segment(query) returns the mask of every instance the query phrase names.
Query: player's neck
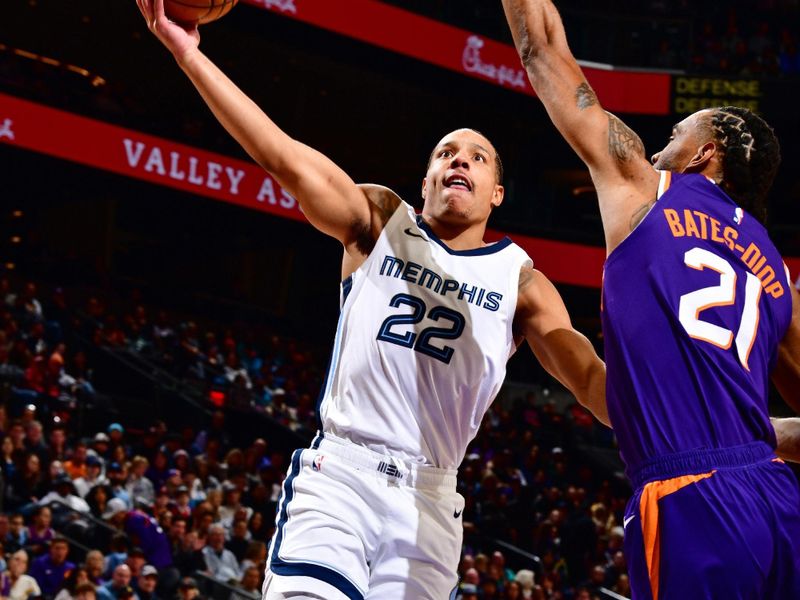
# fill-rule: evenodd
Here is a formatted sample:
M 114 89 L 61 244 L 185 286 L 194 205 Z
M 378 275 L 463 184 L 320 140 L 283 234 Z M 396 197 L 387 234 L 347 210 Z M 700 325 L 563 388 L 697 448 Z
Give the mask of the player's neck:
M 460 224 L 462 223 L 455 224 L 444 222 L 429 215 L 423 213 L 422 218 L 438 238 L 448 246 L 451 250 L 460 251 L 472 250 L 486 246 L 483 240 L 486 228 L 486 223 Z

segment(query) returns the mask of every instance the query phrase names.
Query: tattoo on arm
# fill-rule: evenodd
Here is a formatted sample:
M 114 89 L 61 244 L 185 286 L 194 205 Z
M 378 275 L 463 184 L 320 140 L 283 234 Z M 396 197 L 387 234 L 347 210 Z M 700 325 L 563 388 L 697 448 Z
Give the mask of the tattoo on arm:
M 518 291 L 522 291 L 524 289 L 530 284 L 532 283 L 534 278 L 533 269 L 527 268 L 523 268 L 520 272 L 518 287 Z
M 632 158 L 644 156 L 644 146 L 638 135 L 614 115 L 608 114 L 608 121 L 609 154 L 619 162 L 624 162 Z
M 583 82 L 576 89 L 575 95 L 577 107 L 582 111 L 590 107 L 598 104 L 598 100 L 594 92 L 591 87 L 587 82 Z
M 656 202 L 655 200 L 648 203 L 642 205 L 637 209 L 633 213 L 630 223 L 630 231 L 632 231 L 640 224 L 650 211 Z

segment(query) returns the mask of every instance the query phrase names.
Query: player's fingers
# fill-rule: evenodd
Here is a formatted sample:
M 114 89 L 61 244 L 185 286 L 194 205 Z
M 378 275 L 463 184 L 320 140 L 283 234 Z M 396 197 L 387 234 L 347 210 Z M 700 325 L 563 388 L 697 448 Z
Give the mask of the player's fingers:
M 154 10 L 154 15 L 155 19 L 159 19 L 161 17 L 165 16 L 164 0 L 146 0 L 149 2 L 153 2 Z
M 149 0 L 137 0 L 137 3 L 149 27 L 152 25 L 153 18 L 152 11 L 152 6 Z

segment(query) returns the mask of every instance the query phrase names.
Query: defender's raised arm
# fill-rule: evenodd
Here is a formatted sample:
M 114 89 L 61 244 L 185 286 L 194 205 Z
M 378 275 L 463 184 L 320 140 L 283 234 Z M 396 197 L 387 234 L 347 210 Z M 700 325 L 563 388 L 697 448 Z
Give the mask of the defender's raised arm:
M 275 177 L 284 188 L 297 199 L 305 215 L 315 227 L 341 241 L 350 255 L 368 253 L 370 244 L 382 227 L 383 212 L 368 200 L 364 191 L 359 189 L 349 176 L 324 155 L 295 140 L 285 133 L 219 69 L 199 49 L 199 34 L 196 26 L 182 26 L 171 21 L 164 15 L 164 0 L 136 0 L 139 8 L 147 21 L 149 28 L 170 51 L 219 121 L 256 162 Z
M 517 49 L 532 85 L 556 127 L 589 168 L 598 192 L 608 251 L 613 250 L 641 220 L 655 199 L 658 186 L 658 176 L 647 160 L 641 139 L 617 117 L 603 110 L 569 48 L 561 19 L 555 6 L 548 0 L 503 0 L 503 5 Z

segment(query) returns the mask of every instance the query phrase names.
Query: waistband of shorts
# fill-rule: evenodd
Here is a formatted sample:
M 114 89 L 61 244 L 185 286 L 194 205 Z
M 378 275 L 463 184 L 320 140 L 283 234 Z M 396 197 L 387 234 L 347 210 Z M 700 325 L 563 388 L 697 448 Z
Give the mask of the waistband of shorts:
M 716 449 L 702 449 L 660 456 L 644 462 L 629 470 L 629 476 L 635 489 L 650 481 L 663 480 L 690 474 L 698 474 L 721 469 L 742 467 L 770 460 L 775 458 L 774 449 L 768 444 L 762 441 L 758 441 L 742 445 Z
M 455 491 L 457 480 L 457 470 L 440 468 L 414 463 L 392 455 L 380 453 L 329 433 L 318 432 L 312 443 L 311 448 L 337 457 L 349 463 L 360 470 L 373 472 L 378 476 L 400 485 L 417 488 L 435 488 L 445 491 Z

